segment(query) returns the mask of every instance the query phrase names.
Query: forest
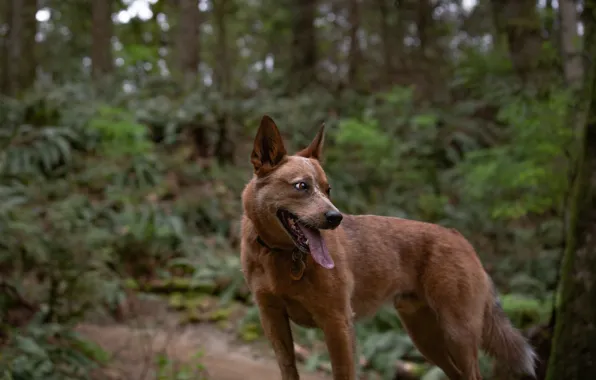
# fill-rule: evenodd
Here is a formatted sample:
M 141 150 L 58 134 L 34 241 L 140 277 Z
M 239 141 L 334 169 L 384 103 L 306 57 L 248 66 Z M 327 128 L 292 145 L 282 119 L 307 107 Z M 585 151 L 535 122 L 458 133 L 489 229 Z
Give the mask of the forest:
M 249 380 L 281 378 L 271 347 L 264 336 L 257 311 L 240 270 L 241 191 L 253 174 L 249 157 L 261 116 L 273 116 L 290 151 L 303 149 L 324 121 L 326 128 L 324 167 L 333 187 L 333 203 L 344 213 L 386 215 L 431 222 L 459 230 L 473 245 L 500 293 L 503 309 L 538 352 L 537 379 L 578 380 L 596 377 L 596 0 L 0 0 L 0 380 L 150 380 Z M 356 327 L 361 379 L 441 380 L 447 377 L 419 354 L 390 305 Z M 331 379 L 331 366 L 321 331 L 293 326 L 296 350 L 302 379 Z M 485 380 L 530 380 L 511 374 L 481 353 L 481 373 Z

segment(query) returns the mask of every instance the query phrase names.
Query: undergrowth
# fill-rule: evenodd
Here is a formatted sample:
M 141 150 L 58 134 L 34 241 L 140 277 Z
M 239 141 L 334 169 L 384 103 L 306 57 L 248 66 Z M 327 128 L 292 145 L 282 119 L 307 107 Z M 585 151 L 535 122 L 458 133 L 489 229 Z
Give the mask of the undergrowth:
M 82 84 L 40 89 L 21 100 L 4 100 L 0 105 L 0 294 L 0 375 L 5 379 L 84 379 L 93 368 L 106 363 L 105 353 L 72 333 L 72 327 L 91 313 L 114 313 L 125 299 L 130 277 L 140 287 L 180 278 L 209 286 L 223 304 L 240 301 L 251 305 L 238 264 L 238 222 L 241 214 L 240 193 L 251 173 L 247 153 L 237 156 L 236 164 L 196 159 L 196 147 L 187 137 L 189 124 L 217 120 L 215 101 L 201 90 L 164 103 L 150 91 L 102 98 Z M 457 228 L 473 242 L 500 289 L 514 295 L 504 298 L 505 309 L 520 328 L 543 323 L 554 283 L 557 259 L 562 242 L 561 203 L 567 190 L 565 150 L 570 137 L 562 125 L 569 96 L 561 91 L 541 101 L 510 93 L 493 106 L 501 108 L 496 122 L 479 127 L 474 112 L 496 100 L 486 98 L 481 104 L 461 103 L 456 107 L 419 105 L 410 88 L 397 87 L 388 92 L 359 100 L 356 108 L 350 100 L 308 93 L 289 99 L 260 95 L 235 115 L 234 138 L 241 143 L 238 152 L 248 152 L 259 117 L 267 111 L 275 118 L 293 150 L 303 146 L 315 134 L 317 119 L 326 118 L 328 129 L 324 164 L 333 186 L 335 204 L 344 212 L 389 215 L 426 220 Z M 390 375 L 399 359 L 424 364 L 391 309 L 383 309 L 378 315 L 357 327 L 359 346 L 367 369 Z M 327 360 L 320 331 L 296 329 L 297 340 L 311 351 L 306 367 L 314 369 Z M 251 307 L 237 330 L 245 340 L 263 339 L 255 308 Z M 335 118 L 326 114 L 339 103 L 347 104 Z M 159 359 L 161 377 L 169 370 L 166 358 Z M 174 378 L 182 379 L 197 368 L 186 368 Z

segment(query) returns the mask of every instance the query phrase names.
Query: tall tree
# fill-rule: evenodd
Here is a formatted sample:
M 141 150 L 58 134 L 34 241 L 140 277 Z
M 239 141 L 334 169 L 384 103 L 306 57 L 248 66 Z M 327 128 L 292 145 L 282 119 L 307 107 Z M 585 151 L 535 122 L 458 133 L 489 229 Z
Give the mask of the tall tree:
M 12 0 L 10 6 L 10 10 L 8 46 L 8 89 L 10 94 L 15 95 L 24 90 L 28 89 L 35 80 L 36 69 L 35 38 L 37 27 L 36 15 L 37 11 L 37 0 Z
M 10 10 L 11 2 L 6 0 L 0 1 L 0 94 L 9 94 L 9 46 L 8 39 L 10 27 Z
M 497 42 L 500 44 L 506 44 L 514 68 L 521 79 L 526 83 L 532 83 L 537 84 L 545 80 L 539 71 L 541 63 L 541 53 L 543 40 L 541 34 L 542 24 L 536 8 L 536 0 L 491 0 L 492 9 L 497 31 Z
M 380 33 L 382 42 L 384 75 L 384 82 L 390 82 L 394 69 L 394 52 L 403 42 L 403 34 L 394 35 L 398 30 L 393 30 L 391 22 L 391 18 L 394 13 L 389 11 L 387 0 L 377 0 L 377 5 L 379 17 Z M 396 3 L 396 8 L 402 4 Z
M 576 0 L 559 0 L 559 4 L 561 49 L 563 62 L 563 66 L 565 78 L 568 84 L 572 85 L 581 83 L 582 73 L 582 61 L 577 30 L 578 22 L 576 4 Z
M 177 54 L 177 65 L 179 72 L 183 75 L 185 83 L 195 83 L 197 79 L 198 69 L 200 61 L 200 41 L 199 37 L 200 25 L 200 13 L 197 0 L 179 0 L 179 16 L 176 42 Z
M 201 57 L 200 48 L 200 36 L 201 14 L 197 0 L 178 0 L 169 4 L 172 11 L 176 11 L 177 25 L 175 36 L 175 46 L 176 50 L 174 67 L 177 69 L 175 76 L 180 79 L 179 84 L 180 88 L 192 91 L 200 77 L 199 66 Z M 195 120 L 184 127 L 189 131 L 194 146 L 193 158 L 205 158 L 209 156 L 209 148 L 210 144 L 205 125 L 201 121 Z
M 217 37 L 217 48 L 216 55 L 218 64 L 215 68 L 216 83 L 217 87 L 224 99 L 228 100 L 232 94 L 232 60 L 230 56 L 229 30 L 228 27 L 228 16 L 232 11 L 234 5 L 232 0 L 221 0 L 214 3 L 214 20 Z M 230 117 L 229 110 L 224 108 L 219 112 L 217 121 L 218 127 L 218 135 L 215 150 L 215 155 L 221 163 L 231 162 L 233 158 L 232 140 L 230 134 Z
M 596 145 L 596 0 L 586 0 L 583 15 L 586 33 L 585 46 L 586 65 L 583 98 L 585 102 L 585 117 L 578 129 L 578 145 L 576 157 L 575 177 L 572 182 L 572 191 L 568 207 L 566 246 L 562 263 L 556 315 L 556 324 L 551 353 L 549 361 L 548 380 L 575 380 L 596 378 L 596 292 L 596 150 L 592 148 Z
M 314 82 L 316 78 L 317 50 L 316 35 L 314 22 L 317 9 L 317 0 L 292 0 L 294 18 L 292 20 L 292 35 L 291 54 L 292 58 L 291 63 L 291 70 L 290 87 L 291 91 L 297 91 L 303 88 L 306 84 Z
M 350 29 L 349 33 L 350 39 L 350 48 L 348 61 L 348 86 L 354 86 L 357 79 L 359 69 L 361 52 L 358 33 L 360 26 L 360 17 L 359 0 L 350 0 L 349 5 L 349 17 Z
M 92 74 L 95 79 L 101 78 L 103 75 L 111 72 L 113 68 L 111 39 L 113 31 L 112 16 L 112 0 L 92 0 L 92 49 L 91 53 L 92 63 Z

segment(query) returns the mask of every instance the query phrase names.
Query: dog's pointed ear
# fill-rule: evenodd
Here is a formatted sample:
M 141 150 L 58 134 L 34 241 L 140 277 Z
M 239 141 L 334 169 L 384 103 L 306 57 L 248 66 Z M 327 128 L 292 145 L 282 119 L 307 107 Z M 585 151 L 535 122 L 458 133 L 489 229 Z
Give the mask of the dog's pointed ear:
M 308 158 L 313 158 L 320 161 L 322 157 L 322 153 L 324 141 L 325 133 L 325 125 L 323 122 L 318 132 L 313 140 L 309 145 L 309 146 L 302 150 L 296 153 L 296 155 Z
M 261 120 L 257 134 L 254 141 L 254 145 L 251 157 L 251 161 L 257 174 L 263 171 L 274 167 L 280 164 L 287 154 L 281 135 L 275 123 L 271 117 L 267 115 L 264 115 Z

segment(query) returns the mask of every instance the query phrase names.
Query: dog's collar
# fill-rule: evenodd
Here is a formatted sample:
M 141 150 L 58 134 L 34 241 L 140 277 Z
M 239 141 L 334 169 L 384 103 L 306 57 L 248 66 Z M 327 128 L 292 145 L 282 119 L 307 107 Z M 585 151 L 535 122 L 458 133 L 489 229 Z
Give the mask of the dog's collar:
M 295 247 L 293 250 L 286 250 L 278 248 L 273 248 L 264 242 L 260 236 L 257 236 L 257 241 L 260 245 L 269 250 L 273 252 L 292 252 L 292 264 L 290 272 L 290 277 L 294 280 L 300 280 L 304 275 L 306 268 L 307 259 L 306 258 L 306 254 Z
M 264 242 L 260 236 L 257 236 L 257 241 L 260 245 L 269 250 L 275 252 L 282 252 L 286 251 L 288 252 L 292 250 L 286 250 L 278 248 L 273 248 Z

